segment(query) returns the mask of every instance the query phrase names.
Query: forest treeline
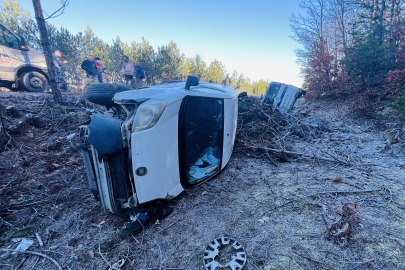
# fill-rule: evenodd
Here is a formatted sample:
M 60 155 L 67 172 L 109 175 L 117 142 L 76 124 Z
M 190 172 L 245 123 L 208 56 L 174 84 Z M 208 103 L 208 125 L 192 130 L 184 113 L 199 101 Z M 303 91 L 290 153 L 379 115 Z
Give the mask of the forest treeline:
M 304 80 L 304 88 L 310 90 L 312 96 L 346 97 L 357 101 L 357 106 L 366 108 L 369 113 L 373 112 L 374 105 L 383 102 L 405 113 L 405 18 L 404 14 L 405 6 L 405 0 L 300 0 L 300 7 L 304 10 L 304 14 L 293 14 L 290 19 L 294 39 L 301 44 L 301 48 L 296 50 Z
M 290 19 L 293 37 L 301 46 L 296 52 L 304 80 L 303 88 L 309 91 L 308 97 L 319 97 L 348 98 L 355 101 L 359 108 L 364 108 L 366 113 L 373 113 L 377 104 L 385 103 L 405 113 L 405 0 L 301 0 L 300 5 L 305 13 L 291 15 Z M 116 37 L 110 43 L 97 38 L 89 26 L 83 33 L 72 34 L 65 28 L 58 29 L 48 22 L 47 26 L 52 48 L 60 50 L 63 54 L 63 59 L 68 61 L 66 68 L 68 81 L 72 89 L 79 89 L 84 73 L 80 68 L 81 62 L 90 54 L 101 57 L 102 63 L 108 70 L 105 81 L 115 83 L 123 83 L 120 72 L 123 56 L 127 55 L 131 61 L 139 60 L 145 71 L 147 84 L 163 83 L 170 80 L 185 79 L 190 75 L 198 76 L 203 80 L 229 85 L 240 92 L 245 91 L 249 94 L 260 95 L 264 93 L 269 82 L 263 80 L 253 82 L 236 72 L 228 73 L 222 63 L 217 60 L 207 64 L 199 54 L 194 57 L 185 57 L 174 41 L 154 49 L 145 38 L 127 43 Z M 25 37 L 31 47 L 40 50 L 39 35 L 36 23 L 29 12 L 24 11 L 17 0 L 2 0 L 0 19 L 19 35 Z
M 222 62 L 215 60 L 208 64 L 198 54 L 194 57 L 185 57 L 174 41 L 154 49 L 144 37 L 141 41 L 123 42 L 118 36 L 109 43 L 104 41 L 96 36 L 88 26 L 83 33 L 72 34 L 65 28 L 58 29 L 47 21 L 47 27 L 52 49 L 62 51 L 63 59 L 69 61 L 65 66 L 68 84 L 73 89 L 80 89 L 81 81 L 84 77 L 84 72 L 80 67 L 81 63 L 90 54 L 101 58 L 103 66 L 108 69 L 104 81 L 112 83 L 124 83 L 120 72 L 125 54 L 132 61 L 138 60 L 143 67 L 146 75 L 147 84 L 155 84 L 162 83 L 172 80 L 184 80 L 190 75 L 198 76 L 202 80 L 228 85 L 236 89 L 240 92 L 245 91 L 249 94 L 260 95 L 265 93 L 268 82 L 263 80 L 254 82 L 235 71 L 231 74 L 227 72 Z M 42 50 L 39 39 L 39 35 L 36 23 L 31 14 L 23 9 L 17 0 L 2 0 L 0 19 L 17 34 L 26 38 L 29 46 L 40 51 Z

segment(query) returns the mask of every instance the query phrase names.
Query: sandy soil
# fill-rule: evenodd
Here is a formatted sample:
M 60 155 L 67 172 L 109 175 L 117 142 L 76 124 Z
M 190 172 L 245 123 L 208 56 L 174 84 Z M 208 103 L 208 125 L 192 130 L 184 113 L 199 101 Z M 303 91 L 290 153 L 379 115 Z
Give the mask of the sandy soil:
M 90 191 L 78 148 L 77 127 L 88 119 L 90 112 L 102 110 L 91 104 L 82 102 L 76 95 L 68 95 L 68 104 L 60 106 L 52 102 L 50 94 L 33 94 L 0 92 L 0 105 L 12 139 L 0 155 L 0 248 L 14 248 L 18 245 L 10 240 L 18 236 L 35 240 L 34 244 L 29 250 L 45 254 L 53 258 L 65 269 L 109 269 L 108 265 L 125 258 L 124 269 L 203 269 L 202 253 L 209 241 L 222 236 L 229 236 L 243 244 L 249 257 L 245 269 L 405 269 L 405 176 L 404 141 L 393 141 L 393 136 L 403 130 L 403 126 L 382 120 L 364 119 L 350 115 L 341 104 L 303 103 L 296 110 L 304 120 L 329 126 L 331 130 L 311 139 L 290 139 L 289 144 L 293 151 L 320 156 L 332 155 L 352 165 L 290 155 L 283 161 L 236 151 L 226 169 L 214 179 L 182 194 L 171 202 L 174 212 L 166 219 L 152 223 L 138 234 L 130 235 L 119 234 L 125 219 L 121 216 L 103 212 L 101 205 L 95 201 Z M 1 251 L 0 256 L 0 269 L 14 269 L 24 261 L 19 269 L 57 269 L 50 260 L 27 254 L 11 254 Z M 39 116 L 34 122 L 26 121 L 29 113 Z M 45 247 L 39 246 L 35 233 L 40 234 Z M 71 140 L 66 137 L 73 133 L 77 133 Z M 347 222 L 349 229 L 342 228 Z M 14 105 L 14 110 L 5 108 Z

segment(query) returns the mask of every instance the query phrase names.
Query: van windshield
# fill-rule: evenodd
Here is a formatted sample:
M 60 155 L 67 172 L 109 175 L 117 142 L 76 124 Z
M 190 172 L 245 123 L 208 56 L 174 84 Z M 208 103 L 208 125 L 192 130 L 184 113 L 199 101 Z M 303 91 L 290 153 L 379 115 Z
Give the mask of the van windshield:
M 0 25 L 0 45 L 4 45 L 10 48 L 15 49 L 19 49 L 19 42 L 17 38 L 9 31 L 4 27 L 5 26 Z
M 4 31 L 6 30 L 1 24 L 0 26 L 0 45 L 6 46 L 6 44 L 4 36 Z

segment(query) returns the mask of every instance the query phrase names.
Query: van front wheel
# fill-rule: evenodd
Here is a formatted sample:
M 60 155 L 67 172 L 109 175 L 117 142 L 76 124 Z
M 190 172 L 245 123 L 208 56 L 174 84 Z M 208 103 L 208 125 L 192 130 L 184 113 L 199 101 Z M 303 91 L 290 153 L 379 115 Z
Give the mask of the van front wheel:
M 24 89 L 30 92 L 44 92 L 48 87 L 48 81 L 46 77 L 42 74 L 41 73 L 32 71 L 33 72 L 27 72 L 23 74 L 22 75 L 20 81 Z

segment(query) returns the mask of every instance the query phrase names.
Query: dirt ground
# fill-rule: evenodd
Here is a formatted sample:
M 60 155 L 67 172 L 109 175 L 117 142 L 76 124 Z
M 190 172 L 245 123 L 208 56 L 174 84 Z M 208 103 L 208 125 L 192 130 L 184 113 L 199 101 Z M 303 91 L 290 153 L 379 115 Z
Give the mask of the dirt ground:
M 0 92 L 0 104 L 6 128 L 11 138 L 0 155 L 0 249 L 14 249 L 18 244 L 11 240 L 21 236 L 35 241 L 29 249 L 46 255 L 57 261 L 63 269 L 109 269 L 109 265 L 125 258 L 125 265 L 120 269 L 203 269 L 202 254 L 207 244 L 216 237 L 229 236 L 239 241 L 247 251 L 248 261 L 244 269 L 268 270 L 283 269 L 405 269 L 405 163 L 404 124 L 387 120 L 365 119 L 350 114 L 350 105 L 322 102 L 302 103 L 295 110 L 299 121 L 325 127 L 313 137 L 283 136 L 271 142 L 288 150 L 306 155 L 275 155 L 243 150 L 248 139 L 245 132 L 254 119 L 244 118 L 244 111 L 240 112 L 239 131 L 234 153 L 227 167 L 214 179 L 182 194 L 171 202 L 174 212 L 164 220 L 154 222 L 137 234 L 121 234 L 120 229 L 125 221 L 122 216 L 106 213 L 90 192 L 84 167 L 78 147 L 78 127 L 87 121 L 91 113 L 103 110 L 71 93 L 65 95 L 68 101 L 66 105 L 55 105 L 50 94 L 39 94 Z M 0 269 L 58 269 L 50 259 L 28 254 L 12 254 L 0 251 Z M 261 136 L 252 146 L 264 146 L 267 139 Z M 44 244 L 41 248 L 34 233 L 39 234 Z M 277 120 L 270 115 L 268 125 Z M 335 161 L 324 161 L 321 156 Z

